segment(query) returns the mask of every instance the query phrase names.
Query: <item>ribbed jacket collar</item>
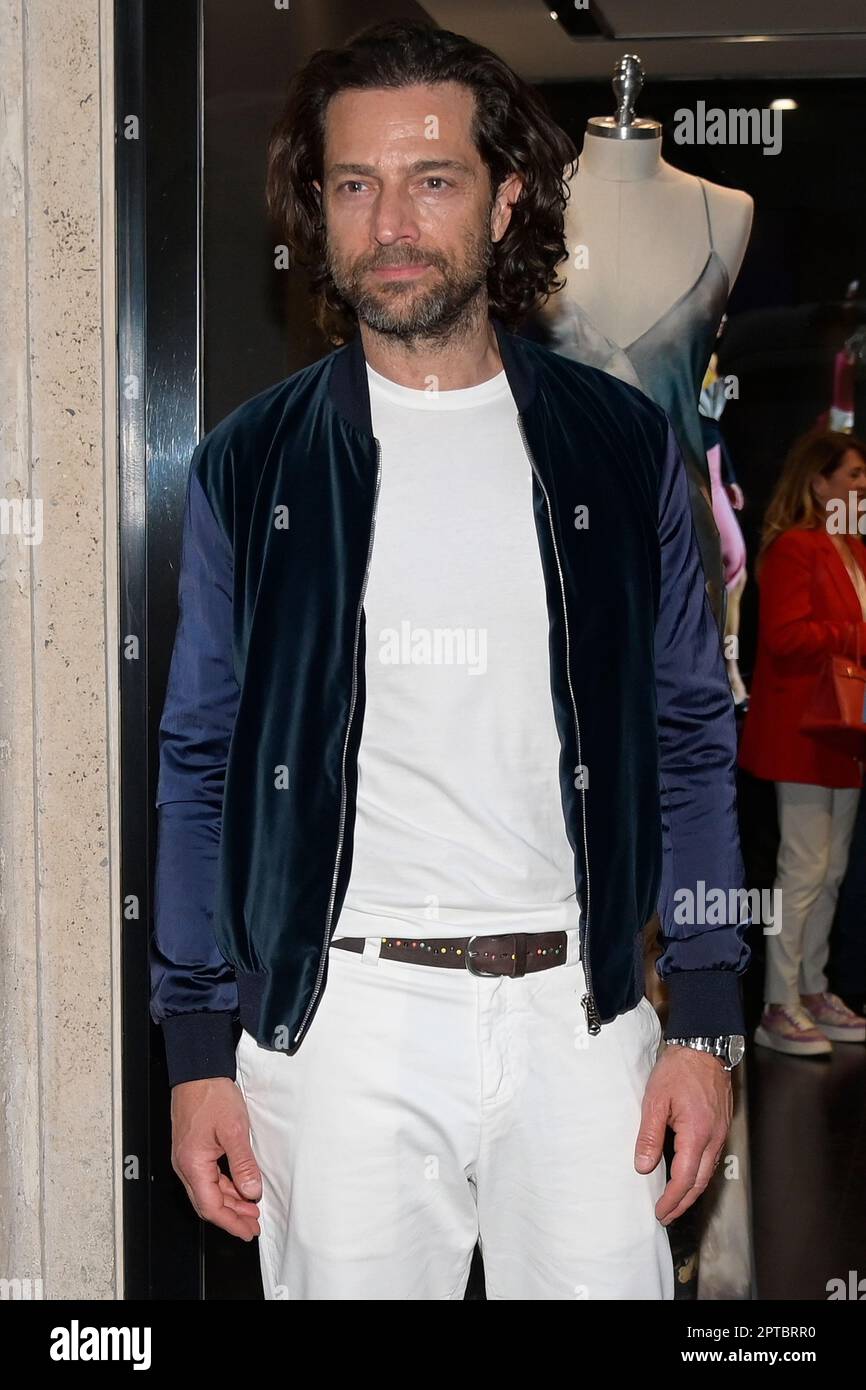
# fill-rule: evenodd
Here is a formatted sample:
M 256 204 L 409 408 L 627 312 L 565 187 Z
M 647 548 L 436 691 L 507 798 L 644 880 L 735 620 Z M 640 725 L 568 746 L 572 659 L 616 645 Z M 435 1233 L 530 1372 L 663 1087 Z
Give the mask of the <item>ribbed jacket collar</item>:
M 328 388 L 332 402 L 337 410 L 359 430 L 372 437 L 373 433 L 366 363 L 361 335 L 358 331 L 353 338 L 335 353 Z M 490 315 L 507 380 L 518 410 L 522 413 L 532 400 L 535 389 L 535 371 L 521 337 L 509 330 L 498 317 Z

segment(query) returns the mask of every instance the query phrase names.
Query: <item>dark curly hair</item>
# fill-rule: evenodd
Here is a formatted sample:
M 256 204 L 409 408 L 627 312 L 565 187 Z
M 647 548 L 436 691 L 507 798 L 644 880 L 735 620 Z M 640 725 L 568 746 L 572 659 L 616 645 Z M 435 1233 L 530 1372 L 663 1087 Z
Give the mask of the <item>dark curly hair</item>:
M 269 138 L 266 189 L 267 210 L 285 240 L 294 262 L 308 269 L 316 322 L 331 342 L 345 341 L 357 329 L 357 316 L 335 287 L 327 268 L 325 225 L 316 180 L 322 185 L 325 118 L 329 100 L 346 89 L 398 88 L 418 84 L 462 83 L 476 94 L 472 138 L 490 174 L 493 193 L 510 173 L 518 172 L 524 182 L 504 236 L 493 247 L 487 282 L 490 311 L 512 328 L 563 286 L 555 267 L 568 257 L 564 239 L 564 212 L 569 192 L 567 181 L 578 156 L 572 141 L 553 120 L 536 93 L 490 50 L 452 32 L 417 22 L 386 21 L 360 31 L 341 49 L 319 49 L 292 79 L 285 106 Z

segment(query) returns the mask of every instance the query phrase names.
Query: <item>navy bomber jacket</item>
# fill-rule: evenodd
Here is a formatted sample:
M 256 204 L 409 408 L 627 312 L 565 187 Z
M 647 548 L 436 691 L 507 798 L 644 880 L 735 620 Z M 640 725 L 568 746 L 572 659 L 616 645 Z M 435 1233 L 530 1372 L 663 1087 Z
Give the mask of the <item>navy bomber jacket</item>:
M 328 952 L 349 881 L 365 697 L 365 586 L 372 550 L 382 457 L 372 427 L 361 334 L 349 343 L 249 399 L 205 435 L 191 457 L 184 512 L 177 629 L 160 727 L 157 849 L 151 965 L 151 1017 L 163 1027 L 171 1084 L 213 1076 L 234 1077 L 238 1024 L 268 1049 L 295 1053 L 309 1029 L 327 984 Z M 643 393 L 598 369 L 572 361 L 492 319 L 533 476 L 533 507 L 548 606 L 551 692 L 561 748 L 558 775 L 580 906 L 580 949 L 588 988 L 582 1000 L 589 1035 L 639 1003 L 644 993 L 644 927 L 658 908 L 663 950 L 655 965 L 669 992 L 668 1036 L 743 1033 L 741 977 L 749 961 L 745 916 L 732 907 L 705 911 L 706 900 L 734 905 L 744 890 L 735 793 L 736 734 L 732 698 L 693 527 L 685 468 L 667 415 Z

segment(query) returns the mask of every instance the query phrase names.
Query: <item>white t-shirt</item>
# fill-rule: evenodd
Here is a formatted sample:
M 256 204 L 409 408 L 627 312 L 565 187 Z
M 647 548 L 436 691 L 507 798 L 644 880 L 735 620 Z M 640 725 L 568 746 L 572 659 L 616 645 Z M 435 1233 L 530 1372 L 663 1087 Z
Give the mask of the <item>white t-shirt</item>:
M 520 930 L 560 930 L 578 925 L 573 852 L 566 835 L 559 785 L 559 744 L 551 696 L 547 608 L 532 497 L 532 470 L 517 428 L 517 410 L 504 372 L 474 387 L 431 393 L 393 383 L 367 365 L 373 430 L 381 446 L 381 476 L 366 596 L 366 703 L 360 744 L 353 864 L 335 936 L 447 936 Z

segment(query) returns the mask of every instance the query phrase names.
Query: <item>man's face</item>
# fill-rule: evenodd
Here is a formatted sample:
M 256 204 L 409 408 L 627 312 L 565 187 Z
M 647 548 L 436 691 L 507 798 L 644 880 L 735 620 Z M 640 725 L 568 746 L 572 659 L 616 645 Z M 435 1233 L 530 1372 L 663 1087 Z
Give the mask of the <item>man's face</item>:
M 401 337 L 446 335 L 483 295 L 494 242 L 503 235 L 510 215 L 507 198 L 515 199 L 520 185 L 515 175 L 505 182 L 496 200 L 491 196 L 490 177 L 470 137 L 475 95 L 468 88 L 451 82 L 438 85 L 342 92 L 330 102 L 326 116 L 323 195 L 328 266 L 337 288 L 362 321 L 378 332 Z

